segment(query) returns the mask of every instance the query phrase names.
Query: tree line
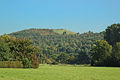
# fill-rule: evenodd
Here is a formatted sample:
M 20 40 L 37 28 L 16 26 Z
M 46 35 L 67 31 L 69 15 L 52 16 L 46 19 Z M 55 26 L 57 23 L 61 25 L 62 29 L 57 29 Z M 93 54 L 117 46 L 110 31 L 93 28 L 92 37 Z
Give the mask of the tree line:
M 92 47 L 91 52 L 92 53 L 91 56 L 92 57 L 91 60 L 91 65 L 94 66 L 120 66 L 120 24 L 113 24 L 110 26 L 108 26 L 104 33 L 104 40 L 102 40 L 96 41 L 96 43 L 94 47 Z

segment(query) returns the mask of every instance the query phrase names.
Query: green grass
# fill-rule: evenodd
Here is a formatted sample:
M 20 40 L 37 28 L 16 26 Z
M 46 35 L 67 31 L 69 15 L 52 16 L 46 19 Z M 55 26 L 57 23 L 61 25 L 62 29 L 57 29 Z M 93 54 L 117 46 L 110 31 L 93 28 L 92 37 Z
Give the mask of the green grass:
M 67 66 L 59 65 L 39 65 L 41 66 L 37 69 L 20 69 L 4 68 L 0 68 L 0 80 L 120 80 L 120 68 L 116 67 L 97 67 L 81 66 L 77 66 L 65 65 Z
M 76 34 L 74 32 L 64 29 L 53 29 L 53 31 L 59 34 L 63 34 L 63 32 L 66 32 L 66 34 Z

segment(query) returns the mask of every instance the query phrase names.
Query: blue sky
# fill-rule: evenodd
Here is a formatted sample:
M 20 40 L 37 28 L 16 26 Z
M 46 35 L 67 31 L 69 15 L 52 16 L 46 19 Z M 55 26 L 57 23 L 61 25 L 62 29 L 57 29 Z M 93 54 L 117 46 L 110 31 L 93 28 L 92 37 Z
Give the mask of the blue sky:
M 119 23 L 120 21 L 120 4 L 119 6 L 120 0 L 0 0 L 0 34 L 9 33 L 19 31 L 24 29 L 35 28 L 44 28 L 61 29 L 66 29 L 70 30 L 74 32 L 79 32 L 81 33 L 86 32 L 90 30 L 95 32 L 99 32 L 105 30 L 106 27 L 114 23 Z

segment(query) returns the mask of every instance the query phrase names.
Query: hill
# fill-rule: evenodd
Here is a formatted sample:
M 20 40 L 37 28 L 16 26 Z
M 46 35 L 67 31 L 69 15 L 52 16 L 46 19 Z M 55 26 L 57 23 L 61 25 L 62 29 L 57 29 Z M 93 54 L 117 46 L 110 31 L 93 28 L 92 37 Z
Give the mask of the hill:
M 24 30 L 17 32 L 15 32 L 8 35 L 14 36 L 18 38 L 28 38 L 32 40 L 34 44 L 35 45 L 39 46 L 40 49 L 39 50 L 38 56 L 41 63 L 51 63 L 55 62 L 64 63 L 80 64 L 89 63 L 90 61 L 90 50 L 93 45 L 94 44 L 96 40 L 100 40 L 103 39 L 103 35 L 102 31 L 101 33 L 94 33 L 90 31 L 82 34 L 72 32 L 67 30 L 61 29 L 26 29 L 28 30 Z M 62 55 L 62 59 L 61 57 Z
M 16 32 L 10 34 L 17 35 L 29 35 L 29 34 L 34 36 L 39 35 L 56 35 L 65 33 L 68 34 L 76 34 L 73 32 L 68 30 L 62 29 L 36 29 L 32 28 L 34 29 L 28 29 Z

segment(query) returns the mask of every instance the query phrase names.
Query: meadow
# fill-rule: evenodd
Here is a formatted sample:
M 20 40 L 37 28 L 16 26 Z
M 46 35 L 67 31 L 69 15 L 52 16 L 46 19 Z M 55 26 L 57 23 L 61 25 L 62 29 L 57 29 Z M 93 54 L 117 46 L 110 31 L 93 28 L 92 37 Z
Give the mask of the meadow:
M 118 67 L 92 67 L 88 66 L 68 65 L 40 65 L 38 69 L 23 69 L 17 68 L 19 69 L 15 68 L 14 69 L 12 68 L 0 68 L 0 80 L 119 80 L 120 78 L 120 68 Z

